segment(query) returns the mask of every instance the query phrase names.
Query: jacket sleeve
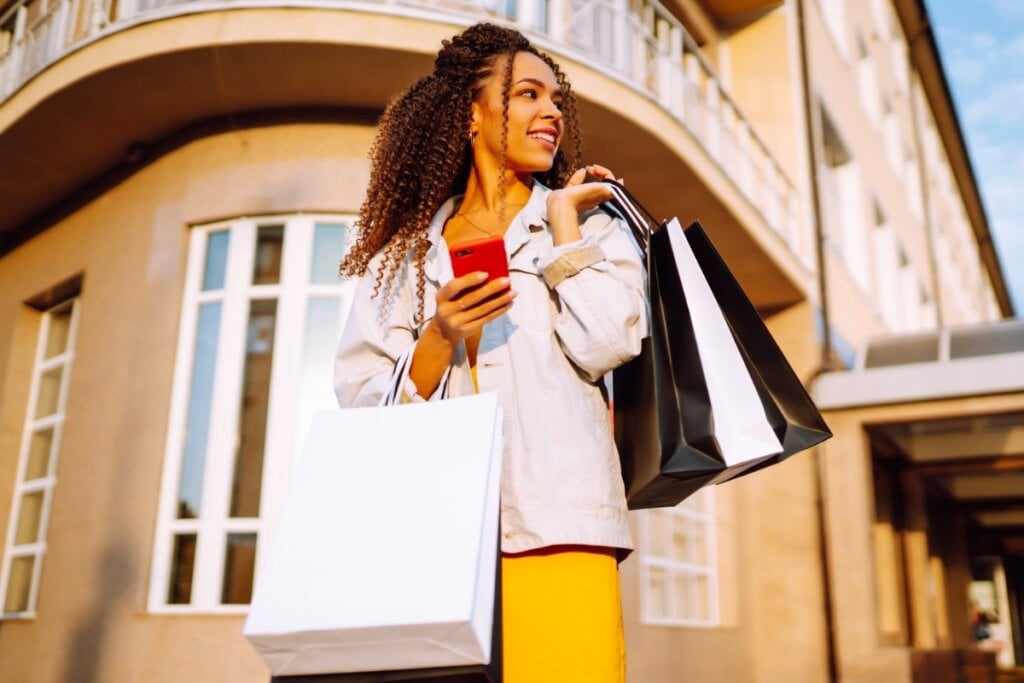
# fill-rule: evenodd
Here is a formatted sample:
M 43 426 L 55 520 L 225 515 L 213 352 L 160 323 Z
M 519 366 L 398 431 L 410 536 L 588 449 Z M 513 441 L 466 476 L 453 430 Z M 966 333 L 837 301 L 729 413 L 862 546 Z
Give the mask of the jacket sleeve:
M 624 222 L 601 211 L 594 211 L 587 214 L 581 225 L 582 240 L 557 247 L 539 263 L 542 275 L 550 288 L 556 292 L 560 308 L 555 321 L 555 331 L 564 352 L 589 380 L 594 381 L 639 354 L 642 340 L 647 333 L 647 311 L 644 268 L 640 252 Z
M 397 381 L 397 388 L 394 397 L 384 403 L 404 403 L 438 399 L 442 397 L 448 376 L 447 371 L 433 394 L 427 398 L 420 396 L 415 385 L 409 377 L 412 355 L 415 351 L 417 335 L 412 324 L 413 301 L 404 274 L 400 275 L 392 291 L 393 296 L 386 307 L 382 306 L 382 296 L 373 297 L 377 259 L 374 259 L 357 286 L 335 358 L 334 387 L 339 404 L 342 408 L 379 405 Z

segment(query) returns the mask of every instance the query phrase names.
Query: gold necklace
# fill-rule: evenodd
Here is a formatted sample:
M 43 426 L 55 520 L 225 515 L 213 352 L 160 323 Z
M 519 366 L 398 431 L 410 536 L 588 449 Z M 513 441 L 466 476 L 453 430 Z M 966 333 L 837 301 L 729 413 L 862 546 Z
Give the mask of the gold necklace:
M 490 237 L 498 233 L 501 229 L 500 227 L 492 231 L 486 230 L 480 227 L 464 213 L 460 211 L 456 213 L 456 216 L 460 217 L 474 229 Z M 526 204 L 521 204 L 510 207 L 506 207 L 506 209 L 520 210 Z
M 460 213 L 455 214 L 464 220 L 469 226 L 482 233 L 489 237 L 493 236 L 498 230 L 492 231 L 488 231 L 480 227 L 474 222 L 465 214 L 460 212 Z

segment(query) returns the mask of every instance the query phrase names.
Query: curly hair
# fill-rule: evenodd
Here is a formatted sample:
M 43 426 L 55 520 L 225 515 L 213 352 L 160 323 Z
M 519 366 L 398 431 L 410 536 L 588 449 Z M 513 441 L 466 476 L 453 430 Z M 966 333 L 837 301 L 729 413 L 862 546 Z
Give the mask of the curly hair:
M 388 104 L 379 122 L 379 129 L 370 153 L 371 172 L 366 196 L 358 214 L 358 239 L 339 266 L 342 276 L 363 276 L 375 254 L 384 250 L 376 274 L 374 297 L 382 296 L 381 310 L 387 310 L 392 294 L 409 256 L 416 271 L 417 324 L 422 323 L 425 286 L 423 264 L 429 248 L 428 229 L 430 221 L 445 200 L 465 190 L 473 158 L 470 144 L 471 104 L 480 94 L 486 81 L 503 62 L 503 148 L 507 149 L 509 96 L 514 55 L 524 51 L 542 59 L 554 73 L 561 92 L 564 135 L 572 147 L 569 156 L 560 147 L 549 170 L 533 176 L 548 187 L 562 188 L 582 161 L 582 145 L 575 99 L 565 74 L 550 57 L 536 48 L 518 31 L 488 23 L 478 23 L 443 43 L 430 74 L 420 79 Z M 501 178 L 508 166 L 503 152 L 500 161 Z M 498 188 L 503 207 L 505 186 Z

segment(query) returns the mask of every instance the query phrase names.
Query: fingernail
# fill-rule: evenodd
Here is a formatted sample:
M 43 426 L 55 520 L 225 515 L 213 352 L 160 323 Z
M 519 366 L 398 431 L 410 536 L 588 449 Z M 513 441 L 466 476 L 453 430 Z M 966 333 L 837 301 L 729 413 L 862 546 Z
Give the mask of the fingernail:
M 478 272 L 476 276 L 476 280 L 478 281 L 482 281 L 487 279 L 488 275 L 488 273 L 484 272 Z
M 502 277 L 500 281 L 501 286 L 506 287 L 510 286 L 510 278 L 506 277 Z

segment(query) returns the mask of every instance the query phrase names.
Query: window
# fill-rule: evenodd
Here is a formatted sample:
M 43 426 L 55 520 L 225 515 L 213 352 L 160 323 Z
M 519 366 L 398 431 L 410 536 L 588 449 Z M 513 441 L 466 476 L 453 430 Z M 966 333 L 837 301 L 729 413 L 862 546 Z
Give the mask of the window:
M 922 288 L 918 281 L 916 273 L 905 251 L 901 248 L 899 252 L 900 269 L 899 273 L 901 306 L 900 314 L 901 318 L 901 327 L 903 332 L 912 332 L 919 331 L 922 327 L 923 321 L 921 320 L 922 308 L 921 303 L 922 299 L 921 292 Z
M 819 5 L 821 9 L 823 19 L 832 37 L 837 49 L 845 61 L 849 56 L 846 32 L 847 28 L 847 21 L 845 5 L 846 0 L 819 0 Z
M 73 358 L 78 313 L 77 298 L 71 298 L 43 312 L 34 364 L 7 538 L 2 575 L 3 613 L 5 617 L 33 616 L 36 608 L 42 563 L 46 550 L 46 536 L 50 509 L 56 482 L 56 468 L 64 419 L 69 379 Z
M 876 30 L 876 34 L 883 42 L 888 40 L 892 33 L 892 29 L 890 21 L 889 9 L 887 6 L 887 0 L 871 0 L 870 7 L 872 17 Z
M 880 92 L 876 75 L 875 66 L 868 47 L 862 36 L 858 32 L 857 39 L 858 56 L 857 71 L 857 77 L 861 104 L 873 125 L 878 126 L 881 118 L 881 107 Z
M 917 157 L 911 147 L 906 147 L 904 153 L 904 176 L 906 180 L 906 188 L 909 205 L 916 218 L 922 218 L 924 211 L 920 170 Z
M 883 96 L 882 105 L 882 111 L 883 121 L 882 125 L 883 139 L 886 156 L 891 168 L 899 175 L 904 171 L 903 161 L 903 146 L 900 136 L 898 118 L 889 98 Z
M 280 508 L 300 442 L 315 409 L 336 406 L 332 385 L 334 352 L 355 282 L 339 282 L 336 269 L 345 249 L 349 223 L 346 217 L 292 216 L 240 220 L 192 229 L 170 417 L 149 606 L 156 611 L 236 612 L 250 601 L 254 574 L 265 544 L 268 525 Z
M 645 623 L 687 626 L 716 626 L 719 622 L 717 555 L 715 538 L 714 491 L 710 488 L 704 488 L 674 508 L 649 510 L 639 513 L 639 536 L 642 618 Z
M 876 203 L 875 208 L 874 248 L 876 268 L 876 290 L 879 294 L 876 301 L 886 326 L 893 332 L 914 332 L 931 327 L 933 315 L 929 296 L 919 280 L 912 262 L 883 211 Z
M 870 292 L 870 267 L 868 253 L 866 223 L 863 210 L 864 196 L 859 166 L 828 113 L 823 108 L 820 112 L 822 130 L 823 164 L 819 174 L 823 217 L 827 234 L 849 272 L 864 292 Z
M 909 92 L 910 79 L 909 70 L 909 60 L 907 46 L 899 36 L 895 36 L 890 43 L 890 57 L 897 86 L 898 92 L 903 93 Z

